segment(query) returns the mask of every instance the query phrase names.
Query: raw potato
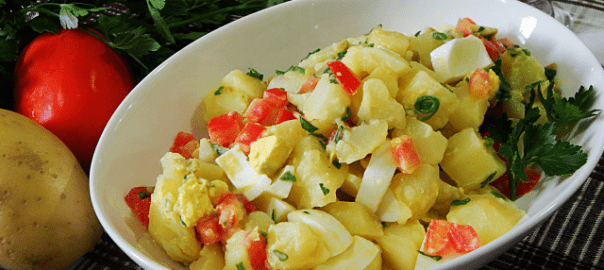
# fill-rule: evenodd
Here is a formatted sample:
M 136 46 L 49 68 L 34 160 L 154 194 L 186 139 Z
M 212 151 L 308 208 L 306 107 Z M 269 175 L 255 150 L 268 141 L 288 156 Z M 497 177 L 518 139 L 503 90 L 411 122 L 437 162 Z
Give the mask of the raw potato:
M 102 234 L 102 228 L 93 210 L 89 194 L 88 178 L 73 154 L 56 136 L 33 121 L 15 112 L 0 109 L 0 267 L 7 269 L 66 269 L 93 247 Z

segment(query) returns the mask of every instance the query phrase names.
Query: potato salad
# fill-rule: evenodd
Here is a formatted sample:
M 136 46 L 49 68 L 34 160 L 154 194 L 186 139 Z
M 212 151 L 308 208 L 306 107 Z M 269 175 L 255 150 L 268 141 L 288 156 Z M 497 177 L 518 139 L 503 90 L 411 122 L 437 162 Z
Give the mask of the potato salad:
M 126 196 L 126 200 L 154 239 L 170 257 L 194 269 L 366 269 L 414 269 L 419 260 L 439 261 L 461 256 L 493 241 L 513 228 L 526 214 L 513 203 L 516 199 L 531 191 L 542 175 L 568 175 L 585 163 L 586 157 L 580 147 L 556 139 L 557 127 L 565 124 L 561 118 L 574 122 L 595 114 L 576 101 L 589 99 L 593 89 L 581 88 L 573 100 L 561 98 L 555 64 L 543 66 L 525 49 L 497 35 L 497 29 L 481 26 L 466 17 L 453 25 L 427 28 L 411 36 L 377 26 L 364 35 L 348 38 L 311 52 L 295 65 L 266 76 L 253 69 L 232 71 L 203 99 L 208 136 L 200 139 L 186 132 L 178 133 L 170 150 L 160 159 L 163 170 L 154 187 L 136 187 Z M 561 113 L 565 106 L 578 107 L 576 115 Z M 561 169 L 554 162 L 574 163 Z

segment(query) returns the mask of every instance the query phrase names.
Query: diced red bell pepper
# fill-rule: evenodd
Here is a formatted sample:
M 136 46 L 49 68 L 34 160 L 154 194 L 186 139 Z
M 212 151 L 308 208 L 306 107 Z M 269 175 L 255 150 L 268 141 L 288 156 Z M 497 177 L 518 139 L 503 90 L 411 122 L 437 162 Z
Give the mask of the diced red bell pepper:
M 498 189 L 501 192 L 507 197 L 514 200 L 519 198 L 533 190 L 536 185 L 539 181 L 541 177 L 541 174 L 535 170 L 529 168 L 525 168 L 525 172 L 529 180 L 528 182 L 519 181 L 515 194 L 515 198 L 510 198 L 511 194 L 509 185 L 508 172 L 507 172 L 496 180 L 489 184 Z
M 211 142 L 215 142 L 225 147 L 229 147 L 230 144 L 233 143 L 244 126 L 242 116 L 238 112 L 234 111 L 213 118 L 209 120 L 208 125 L 208 131 Z
M 125 201 L 133 213 L 142 224 L 147 227 L 149 223 L 149 212 L 150 208 L 151 198 L 152 191 L 150 191 L 151 188 L 141 186 L 132 188 L 129 192 L 125 197 Z
M 263 100 L 270 103 L 271 104 L 275 107 L 280 108 L 286 106 L 289 102 L 288 103 L 287 93 L 285 90 L 278 88 L 272 88 L 264 91 L 263 96 Z
M 419 155 L 411 137 L 407 135 L 402 135 L 398 137 L 391 140 L 390 145 L 390 150 L 395 161 L 400 169 L 401 169 L 402 173 L 409 174 L 413 173 L 421 164 L 420 156 Z
M 505 52 L 506 50 L 497 39 L 493 37 L 489 40 L 481 36 L 478 38 L 480 38 L 484 45 L 486 49 L 486 50 L 490 57 L 492 61 L 496 61 L 498 57 L 501 53 Z
M 174 140 L 173 144 L 170 149 L 170 152 L 175 153 L 181 154 L 185 158 L 189 159 L 194 157 L 193 155 L 195 151 L 199 148 L 199 142 L 192 134 L 184 132 L 179 132 L 176 136 Z
M 482 245 L 476 232 L 470 225 L 464 225 L 452 223 L 444 220 L 432 220 L 429 224 L 426 234 L 426 238 L 424 242 L 424 252 L 429 255 L 434 256 L 443 256 L 454 253 L 468 253 L 482 246 Z
M 197 235 L 196 233 L 197 239 L 205 245 L 210 245 L 221 241 L 224 237 L 225 232 L 223 228 L 219 223 L 219 216 L 208 216 L 203 218 L 202 218 L 197 222 L 196 229 Z
M 327 63 L 327 67 L 328 66 L 335 76 L 338 82 L 342 85 L 343 89 L 351 95 L 355 93 L 360 86 L 361 82 L 356 76 L 343 62 L 339 61 L 333 61 Z
M 316 77 L 312 75 L 308 77 L 308 78 L 303 84 L 300 89 L 298 93 L 301 94 L 307 93 L 313 91 L 318 83 L 319 79 Z
M 489 75 L 484 69 L 478 68 L 470 75 L 468 86 L 469 93 L 473 96 L 477 98 L 482 99 L 488 96 L 490 87 L 489 82 L 490 82 Z
M 250 144 L 255 141 L 262 137 L 262 135 L 266 129 L 265 127 L 257 123 L 247 122 L 244 127 L 237 137 L 235 142 L 246 155 L 248 155 L 250 150 Z
M 472 34 L 473 32 L 471 28 L 472 25 L 476 25 L 476 23 L 472 20 L 468 18 L 462 18 L 464 19 L 459 19 L 457 25 L 456 24 L 456 29 L 460 31 L 464 34 L 464 37 L 466 37 Z
M 251 122 L 258 123 L 264 126 L 268 126 L 273 125 L 277 118 L 278 113 L 280 108 L 275 106 L 270 102 L 267 101 L 263 98 L 254 98 L 244 113 L 244 117 Z

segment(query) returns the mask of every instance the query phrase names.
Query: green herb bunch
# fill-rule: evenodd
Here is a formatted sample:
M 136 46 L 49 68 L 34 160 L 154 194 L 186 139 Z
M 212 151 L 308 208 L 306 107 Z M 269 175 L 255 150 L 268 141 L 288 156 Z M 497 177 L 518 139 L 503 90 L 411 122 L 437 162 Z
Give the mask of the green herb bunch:
M 29 0 L 0 0 L 0 82 L 3 86 L 0 95 L 0 107 L 10 109 L 12 102 L 12 87 L 13 71 L 20 52 L 35 37 L 46 32 L 59 33 L 61 28 L 70 29 L 80 27 L 100 38 L 96 31 L 107 39 L 101 38 L 105 43 L 127 59 L 137 82 L 170 56 L 194 40 L 235 19 L 288 0 L 183 0 L 89 1 L 84 3 L 46 0 L 33 1 Z

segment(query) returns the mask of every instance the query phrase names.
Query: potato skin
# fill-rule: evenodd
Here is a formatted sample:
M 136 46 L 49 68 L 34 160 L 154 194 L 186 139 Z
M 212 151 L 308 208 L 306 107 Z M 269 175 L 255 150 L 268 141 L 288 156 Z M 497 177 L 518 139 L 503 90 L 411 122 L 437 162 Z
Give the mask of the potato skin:
M 93 210 L 89 193 L 88 178 L 73 154 L 60 140 L 49 131 L 26 117 L 14 112 L 0 109 L 0 266 L 6 269 L 66 269 L 92 248 L 99 239 L 103 230 Z

